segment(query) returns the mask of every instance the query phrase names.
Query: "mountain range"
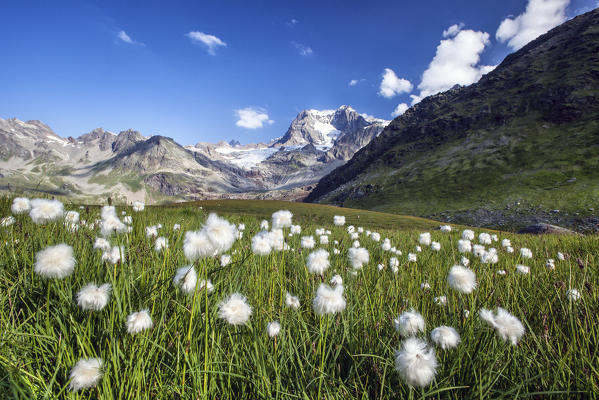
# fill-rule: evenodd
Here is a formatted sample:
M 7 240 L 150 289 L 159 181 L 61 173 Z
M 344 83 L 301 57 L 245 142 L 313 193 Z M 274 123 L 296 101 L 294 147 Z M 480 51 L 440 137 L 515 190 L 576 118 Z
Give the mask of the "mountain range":
M 13 191 L 40 192 L 92 201 L 109 197 L 126 202 L 141 200 L 150 203 L 223 197 L 294 198 L 305 196 L 308 188 L 333 169 L 345 163 L 358 150 L 379 134 L 389 122 L 361 114 L 347 105 L 335 110 L 305 110 L 299 113 L 284 135 L 267 143 L 244 145 L 234 141 L 214 144 L 201 142 L 191 146 L 182 146 L 170 138 L 162 136 L 146 137 L 134 130 L 126 130 L 116 134 L 98 128 L 77 138 L 62 138 L 42 122 L 34 120 L 24 122 L 17 119 L 0 119 L 0 189 Z
M 508 55 L 498 67 L 468 87 L 457 86 L 448 91 L 425 98 L 389 124 L 382 133 L 355 154 L 351 160 L 324 177 L 307 197 L 306 201 L 429 217 L 468 224 L 511 228 L 535 222 L 552 222 L 587 230 L 599 230 L 599 77 L 599 8 L 566 22 L 534 40 L 515 53 Z

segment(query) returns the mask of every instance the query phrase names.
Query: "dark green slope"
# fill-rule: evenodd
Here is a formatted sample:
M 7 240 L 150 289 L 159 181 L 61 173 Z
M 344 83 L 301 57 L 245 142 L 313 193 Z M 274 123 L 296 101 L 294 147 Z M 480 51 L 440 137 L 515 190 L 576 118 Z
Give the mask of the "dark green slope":
M 471 224 L 511 227 L 541 220 L 591 229 L 599 205 L 599 9 L 575 18 L 552 30 L 505 59 L 496 69 L 471 86 L 459 87 L 425 99 L 394 120 L 381 134 L 347 163 L 322 179 L 306 201 L 441 218 Z

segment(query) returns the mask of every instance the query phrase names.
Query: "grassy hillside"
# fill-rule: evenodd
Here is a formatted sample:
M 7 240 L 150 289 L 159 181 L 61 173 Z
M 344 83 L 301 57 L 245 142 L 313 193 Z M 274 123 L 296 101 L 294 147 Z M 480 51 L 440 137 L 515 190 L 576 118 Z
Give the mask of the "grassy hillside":
M 468 217 L 468 213 L 480 209 L 489 211 L 491 225 L 499 227 L 511 227 L 532 222 L 548 214 L 554 222 L 572 226 L 580 225 L 584 218 L 598 216 L 599 200 L 599 9 L 574 19 L 540 37 L 506 59 L 493 71 L 469 87 L 457 88 L 425 99 L 392 122 L 380 136 L 360 151 L 345 165 L 323 178 L 307 200 L 375 210 L 441 218 L 445 216 L 464 223 L 486 224 Z

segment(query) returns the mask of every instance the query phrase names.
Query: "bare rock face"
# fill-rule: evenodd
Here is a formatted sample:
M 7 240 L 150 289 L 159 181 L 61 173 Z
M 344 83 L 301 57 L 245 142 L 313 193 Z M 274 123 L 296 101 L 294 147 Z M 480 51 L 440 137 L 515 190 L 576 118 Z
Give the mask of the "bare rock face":
M 577 232 L 561 227 L 554 225 L 543 223 L 538 223 L 526 227 L 518 231 L 519 234 L 533 234 L 537 235 L 546 234 L 559 234 L 576 235 L 580 235 Z

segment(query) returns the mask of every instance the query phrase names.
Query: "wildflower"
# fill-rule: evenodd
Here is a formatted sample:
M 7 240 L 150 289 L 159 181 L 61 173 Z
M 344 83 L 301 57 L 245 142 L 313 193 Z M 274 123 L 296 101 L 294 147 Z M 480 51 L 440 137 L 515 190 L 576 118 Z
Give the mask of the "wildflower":
M 234 293 L 219 304 L 219 312 L 218 314 L 219 318 L 224 319 L 231 325 L 242 325 L 247 323 L 252 313 L 252 309 L 247 302 L 246 298 L 239 293 Z
M 103 252 L 102 257 L 103 262 L 104 260 L 108 261 L 113 264 L 117 264 L 119 261 L 124 264 L 125 260 L 125 251 L 124 246 L 115 246 L 111 249 Z
M 263 231 L 255 235 L 252 239 L 252 252 L 257 255 L 269 255 L 272 249 L 271 246 L 271 241 L 268 232 Z
M 267 220 L 262 220 L 260 225 L 260 229 L 264 230 L 268 230 L 269 228 L 269 224 Z
M 267 333 L 269 337 L 273 338 L 279 335 L 281 328 L 280 322 L 274 321 L 273 322 L 269 322 L 267 325 Z
M 496 249 L 492 248 L 489 249 L 489 250 L 482 253 L 481 258 L 481 262 L 485 264 L 494 264 L 498 262 L 498 255 Z
M 431 243 L 431 234 L 428 232 L 424 232 L 426 233 L 421 233 L 419 236 L 419 241 L 420 245 L 427 246 L 429 246 Z
M 530 268 L 529 267 L 524 265 L 518 264 L 517 266 L 516 264 L 516 269 L 519 274 L 525 275 L 529 273 L 530 272 Z
M 402 379 L 409 385 L 423 387 L 429 384 L 434 378 L 436 374 L 437 362 L 435 354 L 433 349 L 428 347 L 426 342 L 413 336 L 403 341 L 401 350 L 396 353 L 395 366 Z
M 149 314 L 149 310 L 146 309 L 141 311 L 132 313 L 133 314 L 128 315 L 126 324 L 128 333 L 132 334 L 136 334 L 144 330 L 149 329 L 153 327 L 153 322 Z
M 460 265 L 456 265 L 451 268 L 447 279 L 450 287 L 462 293 L 468 294 L 472 292 L 477 286 L 475 273 L 470 269 L 467 268 Z
M 444 350 L 457 347 L 458 344 L 461 340 L 459 333 L 452 327 L 446 326 L 441 326 L 434 329 L 431 333 L 431 339 L 436 345 L 440 347 Z
M 301 246 L 304 248 L 309 249 L 314 248 L 315 244 L 314 238 L 311 236 L 305 236 L 301 238 Z
M 567 299 L 571 301 L 575 301 L 579 300 L 581 296 L 580 292 L 576 289 L 569 289 L 566 293 L 566 295 Z
M 296 309 L 300 307 L 300 303 L 299 298 L 292 295 L 288 292 L 286 294 L 286 299 L 285 301 L 286 305 L 292 308 Z
M 360 242 L 357 240 L 356 240 L 352 243 L 352 247 L 355 248 L 359 248 L 360 246 Z
M 325 245 L 329 244 L 329 237 L 325 235 L 321 235 L 323 236 L 320 236 L 320 243 L 321 245 Z
M 484 246 L 478 244 L 474 244 L 472 247 L 475 257 L 482 257 L 482 256 L 486 251 Z
M 144 211 L 145 207 L 145 205 L 144 203 L 139 201 L 135 201 L 133 204 L 133 211 L 138 212 Z
M 433 300 L 435 303 L 436 304 L 440 306 L 443 306 L 447 305 L 447 300 L 446 296 L 438 296 L 440 297 L 435 297 Z
M 243 223 L 239 223 L 237 227 L 238 231 L 244 231 L 245 229 L 245 224 Z
M 439 226 L 441 227 L 439 228 L 441 232 L 445 232 L 446 233 L 451 232 L 452 229 L 450 225 L 441 225 L 443 226 Z
M 362 267 L 365 263 L 366 265 L 369 261 L 369 254 L 367 249 L 363 248 L 350 248 L 348 253 L 350 262 L 353 268 L 357 269 Z
M 290 229 L 290 234 L 294 235 L 296 234 L 300 234 L 301 232 L 301 226 L 299 225 L 292 225 Z
M 329 268 L 330 264 L 328 257 L 329 257 L 329 253 L 323 249 L 319 249 L 309 254 L 307 262 L 308 269 L 310 273 L 318 274 L 322 275 L 325 270 Z
M 222 254 L 220 258 L 220 263 L 221 267 L 225 267 L 231 263 L 231 256 L 226 254 Z
M 94 249 L 97 249 L 105 251 L 109 250 L 111 247 L 109 241 L 103 238 L 96 238 L 96 239 L 93 246 Z
M 177 269 L 173 282 L 175 285 L 180 287 L 185 293 L 192 294 L 195 290 L 197 282 L 197 273 L 192 265 L 188 265 Z
M 8 216 L 3 218 L 0 221 L 0 226 L 5 227 L 7 227 L 15 223 L 16 219 L 12 216 Z
M 396 257 L 392 257 L 391 259 L 390 257 L 389 264 L 391 268 L 395 268 L 393 267 L 397 268 L 399 265 L 399 261 Z
M 507 248 L 507 247 L 511 247 L 511 241 L 508 239 L 503 239 L 501 243 L 502 247 Z
M 530 249 L 526 248 L 521 248 L 520 250 L 520 254 L 522 258 L 527 258 L 529 259 L 533 257 L 532 252 Z
M 333 276 L 330 281 L 330 284 L 334 286 L 341 285 L 343 284 L 343 281 L 341 276 L 337 274 Z
M 36 254 L 36 262 L 34 268 L 35 272 L 46 278 L 56 278 L 61 279 L 70 275 L 73 271 L 76 261 L 73 255 L 73 248 L 63 243 L 54 246 L 50 246 L 41 251 Z
M 78 292 L 76 297 L 78 306 L 82 308 L 83 310 L 98 311 L 102 310 L 107 304 L 110 297 L 111 285 L 107 283 L 100 286 L 98 286 L 93 283 L 89 283 Z
M 187 231 L 185 234 L 183 246 L 184 254 L 187 259 L 192 262 L 200 258 L 213 255 L 215 251 L 212 243 L 209 239 L 206 232 L 203 229 L 198 231 Z
M 565 257 L 563 253 L 559 252 L 558 251 L 557 256 L 558 260 L 563 261 L 565 260 Z
M 338 285 L 333 288 L 323 283 L 318 287 L 316 295 L 313 301 L 313 308 L 316 314 L 320 315 L 331 314 L 343 311 L 346 306 L 346 301 L 343 295 L 344 288 L 343 285 Z
M 290 211 L 286 210 L 281 210 L 272 214 L 272 225 L 273 229 L 278 229 L 286 227 L 290 227 L 292 223 L 292 219 L 293 215 Z
M 411 262 L 417 262 L 417 255 L 413 253 L 408 253 L 408 261 Z
M 18 197 L 13 200 L 13 202 L 11 206 L 11 210 L 13 214 L 22 214 L 30 211 L 31 207 L 31 203 L 29 199 L 25 197 Z
M 376 232 L 372 232 L 370 236 L 372 240 L 376 241 L 374 242 L 379 242 L 380 240 L 380 233 Z
M 224 219 L 219 217 L 216 213 L 211 213 L 208 217 L 204 225 L 203 230 L 205 230 L 208 238 L 216 254 L 219 254 L 228 251 L 232 246 L 236 238 L 236 226 Z
M 64 217 L 65 222 L 71 224 L 76 224 L 78 223 L 80 218 L 80 214 L 76 211 L 69 210 L 71 211 L 67 211 Z
M 41 224 L 59 219 L 63 217 L 64 209 L 63 203 L 57 200 L 35 199 L 30 202 L 31 207 L 30 212 L 30 216 L 34 223 Z
M 379 271 L 382 271 L 385 267 L 385 265 L 380 263 L 379 263 L 377 267 Z
M 462 233 L 462 239 L 466 240 L 470 240 L 470 241 L 474 240 L 475 235 L 473 230 L 465 229 Z
M 525 332 L 525 329 L 520 320 L 501 307 L 498 307 L 494 316 L 491 310 L 484 309 L 484 308 L 479 311 L 480 318 L 496 330 L 497 334 L 504 340 L 509 340 L 515 346 Z
M 340 250 L 336 248 L 334 248 L 333 251 L 334 254 L 336 255 L 340 254 Z
M 472 246 L 470 240 L 464 239 L 459 239 L 458 242 L 458 251 L 461 253 L 467 253 L 472 251 Z
M 438 242 L 433 241 L 431 244 L 431 249 L 434 251 L 440 251 L 441 247 L 441 244 Z
M 395 329 L 399 332 L 401 336 L 405 337 L 414 336 L 420 331 L 424 332 L 425 327 L 425 323 L 422 315 L 413 309 L 409 311 L 403 312 L 398 318 L 394 320 Z
M 382 243 L 381 247 L 383 251 L 390 251 L 391 249 L 391 243 L 387 239 Z
M 352 232 L 350 235 L 350 239 L 355 240 L 357 240 L 359 237 L 359 233 L 355 232 Z
M 357 232 L 361 234 L 362 233 L 364 232 L 364 228 L 362 227 L 358 227 L 357 230 Z
M 345 216 L 341 216 L 335 215 L 334 218 L 334 225 L 338 226 L 342 226 L 345 225 L 346 221 L 346 220 Z
M 484 245 L 488 245 L 492 244 L 492 239 L 490 234 L 484 232 L 479 234 L 479 243 L 483 244 Z
M 352 233 L 355 231 L 355 227 L 353 225 L 349 225 L 347 228 L 347 232 L 351 234 Z
M 318 236 L 324 235 L 325 233 L 325 229 L 323 228 L 318 228 L 315 230 L 315 234 Z
M 421 252 L 422 251 L 421 247 L 417 245 L 415 248 L 416 252 Z
M 160 252 L 163 250 L 168 249 L 168 239 L 164 237 L 158 237 L 155 242 L 155 247 L 154 245 L 155 251 Z
M 70 382 L 69 386 L 72 391 L 77 391 L 88 388 L 95 387 L 101 379 L 103 375 L 101 370 L 103 363 L 100 358 L 81 358 L 70 371 Z
M 470 263 L 470 260 L 466 257 L 462 256 L 461 259 L 461 264 L 464 266 L 468 267 Z

